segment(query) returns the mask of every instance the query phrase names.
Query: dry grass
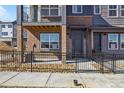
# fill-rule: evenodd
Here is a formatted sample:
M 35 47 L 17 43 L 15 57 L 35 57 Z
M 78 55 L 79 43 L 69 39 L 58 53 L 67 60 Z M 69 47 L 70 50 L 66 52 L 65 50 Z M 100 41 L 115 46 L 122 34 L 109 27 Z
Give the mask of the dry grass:
M 31 71 L 31 67 L 32 69 L 32 71 L 35 72 L 74 72 L 75 70 L 75 66 L 72 64 L 37 64 L 33 63 L 31 66 L 31 63 L 23 63 L 16 61 L 14 62 L 10 62 L 2 64 L 0 64 L 0 70 L 3 71 Z
M 103 68 L 104 73 L 111 73 L 113 71 L 111 69 L 107 68 L 106 67 L 101 65 L 102 64 L 93 63 L 92 65 L 95 69 L 99 71 L 99 72 L 102 71 Z

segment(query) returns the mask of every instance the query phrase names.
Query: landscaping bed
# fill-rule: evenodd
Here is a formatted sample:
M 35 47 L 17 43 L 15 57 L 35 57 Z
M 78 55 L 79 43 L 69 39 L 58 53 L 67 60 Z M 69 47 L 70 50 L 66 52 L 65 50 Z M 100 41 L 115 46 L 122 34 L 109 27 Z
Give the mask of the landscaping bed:
M 10 62 L 12 63 L 0 64 L 0 71 L 25 71 L 40 72 L 74 72 L 75 70 L 75 66 L 72 64 L 39 64 L 41 63 L 37 64 L 33 63 L 31 66 L 31 63 L 24 63 Z

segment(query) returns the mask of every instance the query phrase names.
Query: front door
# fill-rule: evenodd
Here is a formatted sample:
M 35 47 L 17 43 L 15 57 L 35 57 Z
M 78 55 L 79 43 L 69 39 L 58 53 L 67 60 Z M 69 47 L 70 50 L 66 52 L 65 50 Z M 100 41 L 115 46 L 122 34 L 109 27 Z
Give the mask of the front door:
M 78 31 L 77 29 L 76 31 L 72 31 L 72 53 L 78 54 L 82 55 L 80 54 L 83 54 L 83 40 L 84 34 L 83 36 L 83 31 L 78 30 L 80 31 Z

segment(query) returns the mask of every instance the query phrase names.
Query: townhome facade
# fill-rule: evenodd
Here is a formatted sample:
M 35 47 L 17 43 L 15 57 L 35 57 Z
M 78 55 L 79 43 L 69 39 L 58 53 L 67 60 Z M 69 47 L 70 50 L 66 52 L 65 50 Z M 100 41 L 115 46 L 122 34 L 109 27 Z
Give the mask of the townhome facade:
M 66 54 L 66 6 L 58 5 L 43 5 L 35 6 L 31 5 L 29 6 L 17 6 L 17 18 L 18 22 L 17 23 L 17 42 L 18 50 L 21 51 L 23 50 L 23 30 L 26 30 L 27 32 L 27 46 L 26 50 L 29 51 L 38 51 L 53 52 L 54 55 L 54 52 L 58 52 L 62 54 Z M 62 56 L 62 60 L 64 61 L 66 60 L 66 56 Z
M 99 7 L 99 13 L 95 14 L 94 15 L 93 17 L 92 32 L 94 34 L 92 38 L 93 39 L 94 39 L 92 46 L 92 50 L 93 49 L 96 51 L 112 53 L 118 54 L 116 53 L 123 54 L 124 52 L 123 50 L 124 46 L 124 41 L 123 43 L 124 39 L 124 5 L 103 5 L 101 6 L 96 6 Z
M 15 46 L 16 44 L 16 22 L 15 21 L 13 22 L 2 22 L 1 20 L 0 25 L 0 41 L 4 42 L 11 46 Z
M 19 51 L 23 51 L 23 44 L 24 46 L 23 37 L 23 32 L 27 30 L 27 37 L 26 46 L 27 44 L 26 51 L 50 52 L 54 53 L 57 52 L 68 55 L 66 58 L 66 56 L 62 57 L 63 62 L 72 56 L 71 54 L 90 55 L 95 52 L 99 52 L 118 53 L 124 53 L 124 32 L 124 5 L 66 5 L 68 6 L 62 5 L 32 5 L 28 6 L 17 6 L 17 43 L 18 49 Z

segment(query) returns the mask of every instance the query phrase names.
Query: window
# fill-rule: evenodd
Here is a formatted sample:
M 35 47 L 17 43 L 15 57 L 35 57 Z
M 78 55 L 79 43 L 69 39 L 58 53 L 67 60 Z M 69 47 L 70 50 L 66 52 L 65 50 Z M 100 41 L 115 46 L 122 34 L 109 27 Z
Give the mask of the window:
M 8 34 L 8 32 L 2 32 L 3 37 L 4 36 L 7 36 Z
M 94 8 L 94 14 L 100 14 L 101 12 L 101 6 L 99 5 L 95 5 Z
M 118 48 L 118 34 L 108 34 L 108 49 L 113 50 L 117 50 Z
M 72 8 L 72 13 L 82 13 L 83 12 L 82 9 L 82 5 L 73 5 Z
M 5 25 L 1 25 L 2 28 L 5 28 Z
M 120 49 L 124 49 L 124 34 L 120 34 Z
M 109 5 L 109 16 L 114 17 L 118 16 L 117 13 L 118 15 L 117 6 L 118 5 Z
M 42 33 L 40 34 L 41 48 L 55 49 L 59 49 L 59 33 Z
M 121 14 L 119 15 L 124 16 L 124 5 L 119 6 L 122 8 L 120 8 L 121 10 L 120 9 L 121 13 L 120 11 Z
M 59 10 L 60 10 L 58 5 L 42 5 L 41 8 L 41 15 L 44 16 L 59 16 L 60 12 L 59 14 Z
M 8 28 L 12 28 L 12 25 L 8 25 Z

